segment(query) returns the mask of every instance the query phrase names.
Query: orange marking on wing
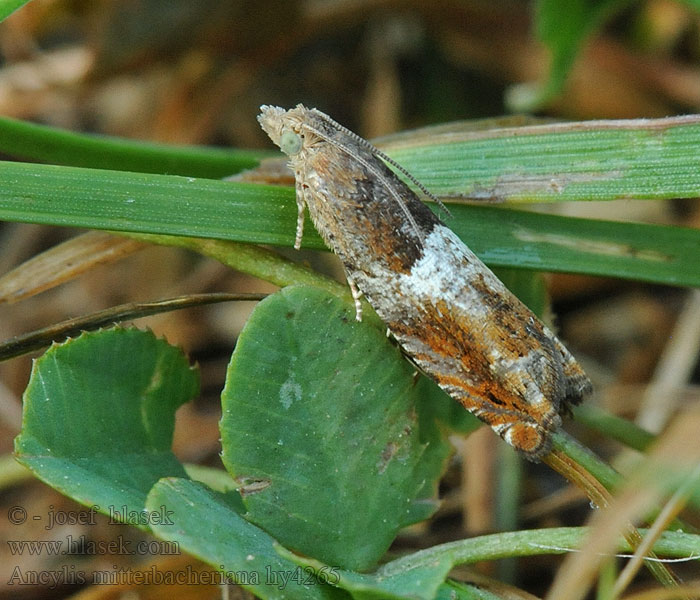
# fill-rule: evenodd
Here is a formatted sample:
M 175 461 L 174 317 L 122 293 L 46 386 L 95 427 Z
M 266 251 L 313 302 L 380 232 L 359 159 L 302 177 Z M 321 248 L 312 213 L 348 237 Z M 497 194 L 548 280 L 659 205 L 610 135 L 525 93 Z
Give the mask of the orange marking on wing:
M 516 448 L 531 455 L 539 452 L 547 443 L 546 433 L 559 423 L 556 406 L 552 402 L 544 401 L 536 405 L 528 403 L 524 398 L 505 387 L 504 382 L 490 370 L 489 352 L 491 348 L 490 341 L 495 337 L 503 339 L 503 345 L 498 348 L 503 353 L 509 352 L 516 357 L 525 355 L 532 349 L 534 344 L 539 348 L 539 344 L 531 335 L 525 336 L 524 325 L 515 317 L 504 317 L 509 323 L 508 329 L 517 334 L 522 333 L 523 337 L 504 337 L 502 322 L 475 322 L 467 316 L 455 313 L 445 302 L 440 301 L 434 306 L 427 304 L 423 307 L 425 313 L 420 320 L 406 325 L 392 324 L 392 329 L 408 337 L 419 338 L 441 360 L 437 361 L 430 353 L 422 353 L 413 357 L 419 365 L 468 410 L 476 412 L 483 421 L 501 431 Z M 478 327 L 480 332 L 473 331 Z

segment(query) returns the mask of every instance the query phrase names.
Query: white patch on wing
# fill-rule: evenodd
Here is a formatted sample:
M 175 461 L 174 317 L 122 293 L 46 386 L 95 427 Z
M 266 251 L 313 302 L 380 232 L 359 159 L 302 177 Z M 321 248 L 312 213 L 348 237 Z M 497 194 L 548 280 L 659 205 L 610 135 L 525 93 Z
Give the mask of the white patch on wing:
M 442 225 L 437 225 L 424 241 L 423 255 L 413 266 L 410 273 L 400 275 L 398 284 L 407 296 L 428 301 L 435 306 L 439 300 L 450 306 L 460 306 L 468 309 L 473 316 L 486 315 L 488 310 L 469 283 L 480 275 L 485 276 L 489 285 L 495 286 L 495 293 L 501 292 L 502 285 L 495 277 L 491 277 L 489 272 L 475 254 L 448 228 Z
M 511 427 L 509 426 L 507 430 L 505 432 L 501 433 L 500 431 L 498 432 L 505 441 L 512 446 L 516 446 L 512 437 L 512 432 L 513 434 Z

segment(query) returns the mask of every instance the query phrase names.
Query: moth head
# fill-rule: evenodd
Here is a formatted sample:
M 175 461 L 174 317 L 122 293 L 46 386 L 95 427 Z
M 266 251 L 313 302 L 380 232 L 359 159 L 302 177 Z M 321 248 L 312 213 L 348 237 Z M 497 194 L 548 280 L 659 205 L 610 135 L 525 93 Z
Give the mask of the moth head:
M 258 120 L 262 128 L 276 145 L 286 154 L 290 156 L 296 155 L 302 149 L 303 135 L 301 132 L 301 114 L 297 114 L 304 110 L 304 107 L 300 105 L 296 108 L 288 111 L 282 108 L 266 105 L 261 106 L 261 112 L 258 116 Z

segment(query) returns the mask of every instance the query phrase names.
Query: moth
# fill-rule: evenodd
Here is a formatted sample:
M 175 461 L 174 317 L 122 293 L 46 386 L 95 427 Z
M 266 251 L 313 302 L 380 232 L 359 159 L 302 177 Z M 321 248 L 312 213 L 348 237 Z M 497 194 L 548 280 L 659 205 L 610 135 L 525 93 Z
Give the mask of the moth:
M 484 263 L 444 224 L 396 174 L 392 167 L 430 198 L 437 200 L 425 187 L 384 153 L 322 112 L 299 105 L 290 110 L 264 105 L 258 118 L 262 128 L 287 156 L 295 176 L 298 213 L 295 248 L 301 247 L 305 207 L 321 236 L 342 262 L 355 302 L 357 319 L 361 319 L 361 294 L 368 300 L 406 355 L 444 390 L 530 460 L 538 461 L 551 449 L 550 433 L 561 426 L 560 414 L 581 401 L 592 385 L 577 361 L 551 331 L 488 269 Z

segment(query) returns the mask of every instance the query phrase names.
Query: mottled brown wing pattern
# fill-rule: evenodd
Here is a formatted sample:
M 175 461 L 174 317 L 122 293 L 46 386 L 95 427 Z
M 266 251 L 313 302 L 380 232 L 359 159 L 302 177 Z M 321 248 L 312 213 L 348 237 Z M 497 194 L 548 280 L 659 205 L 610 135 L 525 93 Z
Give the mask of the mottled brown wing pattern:
M 576 361 L 550 330 L 502 284 L 466 245 L 423 204 L 413 191 L 384 163 L 390 159 L 319 111 L 300 105 L 288 111 L 275 107 L 263 107 L 259 120 L 270 137 L 288 155 L 295 174 L 299 212 L 297 237 L 300 241 L 304 205 L 322 237 L 342 260 L 354 296 L 363 293 L 400 345 L 404 352 L 451 396 L 493 428 L 506 441 L 535 461 L 549 451 L 550 433 L 561 425 L 560 412 L 575 404 L 590 390 L 590 382 Z M 412 181 L 422 188 L 410 175 L 393 163 Z

